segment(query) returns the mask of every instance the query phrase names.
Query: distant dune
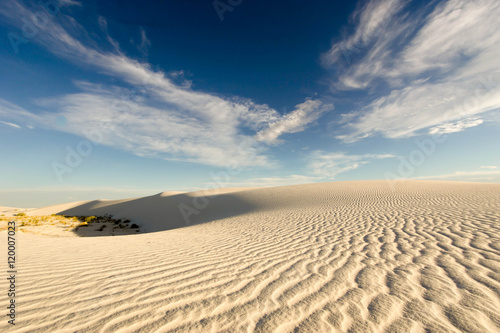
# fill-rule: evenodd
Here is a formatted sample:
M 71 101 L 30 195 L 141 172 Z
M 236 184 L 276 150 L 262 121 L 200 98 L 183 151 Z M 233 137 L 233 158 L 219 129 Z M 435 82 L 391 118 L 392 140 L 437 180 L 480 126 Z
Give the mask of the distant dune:
M 383 180 L 325 183 L 266 188 L 225 189 L 218 192 L 164 193 L 148 197 L 122 200 L 101 200 L 53 206 L 26 212 L 33 215 L 112 215 L 137 222 L 146 233 L 112 237 L 51 237 L 18 233 L 18 302 L 16 327 L 8 327 L 6 316 L 0 323 L 1 332 L 375 332 L 500 332 L 500 184 L 430 181 L 401 181 L 391 185 Z M 8 305 L 7 292 L 0 292 L 0 305 Z M 2 262 L 6 262 L 5 248 L 0 252 Z M 2 278 L 2 290 L 8 290 L 6 280 Z M 3 244 L 7 234 L 3 231 L 0 235 Z

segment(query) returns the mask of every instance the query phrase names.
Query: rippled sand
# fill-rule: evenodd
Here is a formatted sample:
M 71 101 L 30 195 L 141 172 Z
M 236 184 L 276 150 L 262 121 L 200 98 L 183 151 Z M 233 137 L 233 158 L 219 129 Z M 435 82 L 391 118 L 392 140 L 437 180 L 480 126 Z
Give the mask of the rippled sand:
M 111 237 L 53 237 L 24 234 L 18 235 L 18 315 L 15 328 L 10 327 L 9 332 L 330 332 L 500 332 L 500 184 L 418 181 L 398 182 L 393 191 L 385 181 L 360 181 L 356 182 L 338 182 L 224 192 L 210 199 L 208 206 L 195 216 L 195 225 L 185 226 L 178 213 L 178 202 L 188 202 L 198 195 L 174 194 L 115 202 L 92 202 L 78 208 L 82 212 L 125 212 L 144 226 L 150 233 Z M 6 314 L 7 292 L 0 292 L 0 302 Z M 7 317 L 3 316 L 0 331 L 7 331 Z M 6 235 L 3 231 L 0 235 L 3 245 Z M 0 252 L 4 262 L 5 248 Z

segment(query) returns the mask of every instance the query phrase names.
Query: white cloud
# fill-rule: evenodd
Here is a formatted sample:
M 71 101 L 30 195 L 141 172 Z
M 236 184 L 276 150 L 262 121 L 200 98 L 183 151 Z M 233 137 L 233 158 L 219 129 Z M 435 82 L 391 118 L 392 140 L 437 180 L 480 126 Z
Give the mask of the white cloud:
M 1 123 L 8 124 L 12 124 L 12 122 L 4 121 L 7 119 L 20 123 L 21 122 L 28 124 L 33 123 L 33 119 L 35 118 L 34 114 L 29 112 L 22 108 L 10 102 L 0 98 L 0 118 L 5 120 Z M 21 126 L 15 124 L 19 127 Z
M 278 137 L 285 133 L 293 133 L 303 131 L 307 125 L 317 120 L 325 111 L 333 109 L 333 105 L 321 105 L 321 102 L 317 100 L 308 100 L 296 106 L 295 110 L 272 123 L 266 128 L 260 131 L 256 135 L 256 139 L 259 141 L 263 141 L 269 143 L 274 143 L 278 142 Z
M 336 175 L 359 168 L 359 167 L 368 163 L 373 160 L 391 158 L 396 157 L 391 154 L 373 154 L 353 155 L 349 155 L 342 152 L 328 153 L 320 151 L 316 151 L 311 154 L 307 168 L 313 174 L 325 178 L 334 179 Z
M 231 182 L 231 186 L 266 187 L 292 185 L 334 180 L 336 175 L 356 169 L 375 160 L 397 157 L 395 155 L 389 154 L 373 154 L 351 155 L 341 152 L 328 153 L 321 151 L 314 151 L 308 157 L 308 163 L 306 167 L 306 173 L 310 175 L 291 175 L 283 177 L 266 177 L 249 179 L 237 182 Z
M 114 77 L 127 84 L 130 88 L 77 82 L 83 92 L 39 100 L 40 105 L 50 108 L 51 112 L 35 114 L 7 103 L 3 112 L 0 104 L 0 114 L 36 125 L 80 135 L 86 130 L 91 130 L 103 122 L 112 122 L 115 130 L 105 139 L 104 144 L 128 150 L 141 155 L 148 155 L 220 166 L 232 161 L 242 165 L 270 165 L 268 158 L 262 154 L 263 148 L 259 147 L 252 134 L 247 134 L 249 130 L 261 133 L 264 142 L 276 142 L 280 134 L 297 132 L 305 129 L 305 125 L 317 119 L 325 108 L 320 101 L 308 100 L 298 106 L 291 114 L 282 116 L 275 110 L 265 105 L 241 98 L 226 98 L 192 90 L 189 85 L 179 85 L 161 71 L 152 70 L 150 65 L 127 57 L 107 34 L 107 24 L 104 18 L 99 21 L 113 50 L 106 51 L 90 45 L 95 45 L 94 41 L 85 39 L 86 31 L 74 19 L 59 13 L 56 18 L 41 23 L 33 20 L 38 32 L 32 41 L 40 44 L 56 55 Z M 10 0 L 3 2 L 0 13 L 8 23 L 21 29 L 25 18 L 33 17 L 34 11 L 43 9 L 28 7 L 15 1 Z M 54 126 L 56 118 L 63 116 L 67 121 L 67 126 L 61 127 Z M 146 47 L 149 43 L 143 30 L 142 42 Z M 7 112 L 8 108 L 18 110 L 14 114 Z
M 362 7 L 357 9 L 352 15 L 351 20 L 358 22 L 354 33 L 333 44 L 330 50 L 322 55 L 322 61 L 325 66 L 350 64 L 355 56 L 363 52 L 374 40 L 381 41 L 381 31 L 387 32 L 388 28 L 388 23 L 392 21 L 397 13 L 404 7 L 407 1 L 397 0 L 380 1 L 377 0 L 373 1 L 369 1 Z
M 347 132 L 337 137 L 350 142 L 378 134 L 391 138 L 407 137 L 418 134 L 424 129 L 471 117 L 500 108 L 500 64 L 497 59 L 500 52 L 500 2 L 489 0 L 445 0 L 436 5 L 426 6 L 419 11 L 411 11 L 405 7 L 406 2 L 390 0 L 376 1 L 372 0 L 356 15 L 357 23 L 356 32 L 333 45 L 330 51 L 323 55 L 323 61 L 326 66 L 338 65 L 337 79 L 333 85 L 334 89 L 370 89 L 370 94 L 378 94 L 368 105 L 347 115 L 352 119 L 345 125 Z M 373 8 L 391 8 L 382 23 L 373 22 Z M 341 58 L 347 52 L 353 59 Z
M 141 27 L 140 31 L 141 37 L 141 41 L 139 47 L 139 48 L 143 54 L 147 55 L 149 47 L 151 46 L 151 42 L 150 41 L 147 37 L 144 28 Z
M 497 169 L 497 166 L 482 166 L 479 168 L 486 169 Z
M 0 124 L 2 124 L 16 128 L 22 128 L 18 125 L 10 122 L 0 121 Z
M 60 7 L 61 6 L 81 6 L 81 3 L 77 1 L 73 0 L 59 0 Z
M 429 134 L 433 135 L 437 135 L 453 133 L 462 131 L 467 128 L 477 126 L 483 123 L 483 120 L 475 118 L 469 118 L 463 120 L 451 123 L 447 123 L 434 127 L 429 130 Z

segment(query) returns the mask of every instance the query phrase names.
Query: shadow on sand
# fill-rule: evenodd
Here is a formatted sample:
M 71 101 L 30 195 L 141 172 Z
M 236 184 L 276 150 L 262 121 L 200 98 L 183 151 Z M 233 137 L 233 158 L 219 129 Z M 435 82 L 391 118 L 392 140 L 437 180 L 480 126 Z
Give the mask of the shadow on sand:
M 57 213 L 61 215 L 76 216 L 103 216 L 110 213 L 115 219 L 129 219 L 132 223 L 139 224 L 141 233 L 161 231 L 185 227 L 240 215 L 250 212 L 256 208 L 255 204 L 242 199 L 238 193 L 230 193 L 211 196 L 200 196 L 194 197 L 189 194 L 179 194 L 164 196 L 160 194 L 136 199 L 122 200 L 95 200 Z M 99 233 L 88 234 L 86 231 L 85 236 L 105 236 Z M 84 235 L 75 230 L 77 234 Z

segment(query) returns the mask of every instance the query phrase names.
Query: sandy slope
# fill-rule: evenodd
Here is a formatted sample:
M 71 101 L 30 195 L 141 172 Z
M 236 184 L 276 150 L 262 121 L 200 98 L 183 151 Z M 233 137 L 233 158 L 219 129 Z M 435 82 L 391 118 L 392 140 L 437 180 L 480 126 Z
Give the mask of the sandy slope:
M 240 197 L 241 193 L 250 188 L 227 188 L 186 193 L 180 192 L 164 192 L 151 196 L 119 200 L 106 200 L 84 201 L 52 206 L 26 211 L 27 215 L 43 215 L 58 214 L 74 216 L 102 216 L 109 213 L 116 218 L 127 218 L 140 225 L 142 231 L 147 232 L 159 231 L 183 227 L 188 225 L 202 223 L 217 220 L 226 217 L 240 215 L 252 209 L 252 203 L 247 201 L 245 196 Z M 182 203 L 185 214 L 186 219 L 179 208 Z
M 25 211 L 29 209 L 22 208 L 8 207 L 4 206 L 0 206 L 0 216 L 12 216 L 20 212 L 24 212 Z
M 182 227 L 174 207 L 180 202 L 188 202 L 200 194 L 161 195 L 118 202 L 93 202 L 71 208 L 135 214 L 150 231 L 172 229 L 136 235 L 108 237 L 56 238 L 26 234 L 19 234 L 18 291 L 18 320 L 13 332 L 323 332 L 339 331 L 346 332 L 500 332 L 500 184 L 417 181 L 399 182 L 393 192 L 385 181 L 363 181 L 359 182 L 340 182 L 233 191 L 219 194 L 196 217 L 199 224 Z M 6 292 L 0 292 L 0 304 L 7 304 Z M 0 324 L 0 331 L 6 331 L 6 316 Z M 7 234 L 3 231 L 0 235 L 3 244 Z M 2 263 L 6 251 L 1 249 Z M 8 288 L 2 281 L 2 291 Z

